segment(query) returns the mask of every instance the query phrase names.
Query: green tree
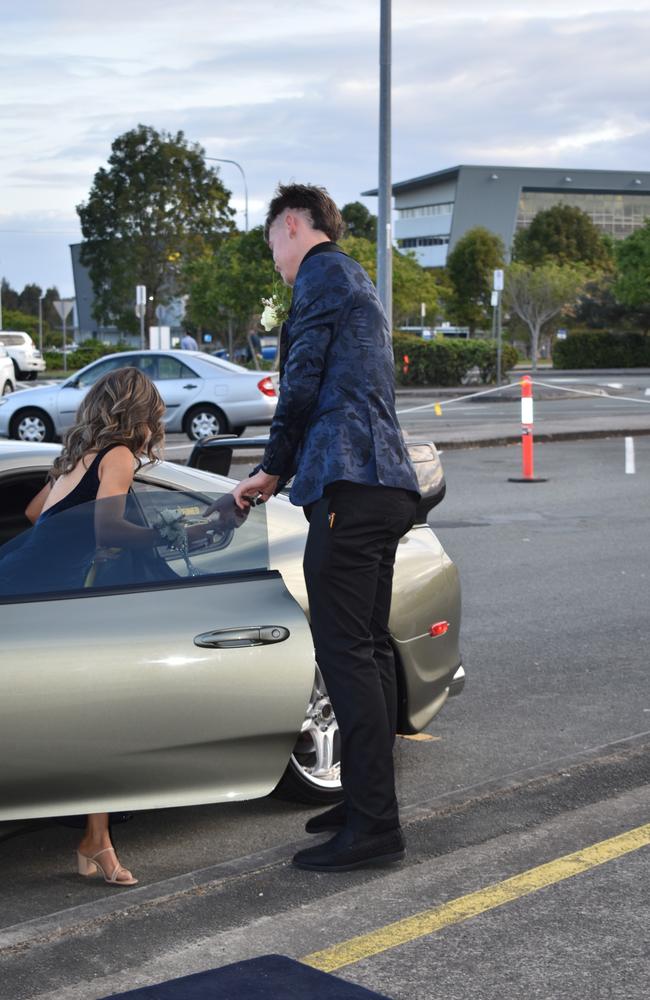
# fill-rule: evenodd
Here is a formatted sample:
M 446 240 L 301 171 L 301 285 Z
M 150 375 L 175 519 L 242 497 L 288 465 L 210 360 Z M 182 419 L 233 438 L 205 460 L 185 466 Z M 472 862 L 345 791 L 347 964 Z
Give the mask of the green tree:
M 452 292 L 447 301 L 447 307 L 450 318 L 460 325 L 467 325 L 472 333 L 478 328 L 489 327 L 491 320 L 491 307 L 490 303 L 493 284 L 493 271 L 504 267 L 505 249 L 502 238 L 481 226 L 468 230 L 448 255 L 446 268 L 452 287 Z
M 589 216 L 579 208 L 564 204 L 559 204 L 538 212 L 528 227 L 516 233 L 513 248 L 513 259 L 532 266 L 549 261 L 562 265 L 584 264 L 596 269 L 610 269 L 613 263 L 610 243 L 602 235 Z
M 29 334 L 38 346 L 38 322 L 37 318 L 18 310 L 12 309 L 5 309 L 3 303 L 3 329 L 19 331 Z
M 520 262 L 516 262 L 507 267 L 504 300 L 505 307 L 522 321 L 530 332 L 532 368 L 536 370 L 540 333 L 548 322 L 573 305 L 586 279 L 586 272 L 583 266 L 559 265 L 550 261 L 535 268 Z
M 438 289 L 433 273 L 421 267 L 414 255 L 393 250 L 393 325 L 397 327 L 405 325 L 418 324 L 420 320 L 420 306 L 423 301 L 426 306 L 428 316 L 434 316 L 438 309 Z M 342 249 L 361 264 L 370 276 L 371 280 L 376 281 L 376 243 L 360 237 L 346 236 L 340 241 Z
M 19 295 L 5 278 L 1 278 L 1 298 L 3 310 L 19 310 Z M 8 325 L 3 320 L 3 325 L 6 329 Z
M 153 324 L 156 305 L 166 303 L 184 291 L 182 276 L 188 264 L 202 256 L 233 228 L 229 196 L 215 170 L 206 166 L 203 149 L 198 144 L 188 145 L 183 133 L 160 133 L 151 127 L 140 125 L 119 136 L 113 142 L 107 168 L 97 170 L 87 202 L 77 205 L 84 240 L 80 260 L 88 267 L 95 295 L 94 317 L 104 323 L 114 322 L 124 330 L 137 330 L 138 322 L 134 313 L 135 285 L 145 285 L 149 299 L 146 309 L 145 326 Z
M 232 322 L 236 339 L 247 333 L 262 311 L 261 299 L 270 296 L 277 285 L 277 278 L 271 254 L 263 236 L 263 229 L 260 225 L 245 233 L 233 233 L 222 240 L 216 249 L 207 251 L 199 258 L 186 264 L 185 279 L 189 294 L 186 306 L 186 318 L 198 327 L 219 331 Z
M 375 242 L 377 237 L 377 217 L 370 212 L 361 202 L 357 201 L 345 204 L 341 210 L 341 213 L 346 224 L 346 235 L 363 238 Z
M 643 226 L 621 241 L 616 249 L 617 274 L 614 286 L 614 292 L 619 302 L 626 306 L 640 311 L 643 316 L 642 327 L 647 330 L 649 325 L 648 314 L 650 307 L 650 218 Z

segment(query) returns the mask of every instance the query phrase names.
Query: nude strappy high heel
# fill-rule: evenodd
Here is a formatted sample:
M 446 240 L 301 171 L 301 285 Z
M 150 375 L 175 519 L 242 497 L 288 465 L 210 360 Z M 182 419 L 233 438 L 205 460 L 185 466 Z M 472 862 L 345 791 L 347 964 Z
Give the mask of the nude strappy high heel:
M 117 886 L 131 886 L 138 883 L 138 879 L 131 877 L 130 879 L 118 880 L 118 875 L 122 872 L 127 872 L 128 870 L 118 862 L 110 875 L 98 859 L 103 854 L 115 849 L 111 847 L 108 847 L 89 857 L 77 850 L 78 872 L 81 876 L 91 877 L 100 873 L 107 884 Z

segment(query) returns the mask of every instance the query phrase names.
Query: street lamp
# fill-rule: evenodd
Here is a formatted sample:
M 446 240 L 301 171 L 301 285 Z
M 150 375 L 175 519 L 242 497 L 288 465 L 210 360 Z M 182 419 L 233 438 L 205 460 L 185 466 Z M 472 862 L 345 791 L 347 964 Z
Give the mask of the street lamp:
M 235 165 L 241 173 L 244 185 L 245 203 L 245 209 L 244 213 L 245 217 L 245 232 L 248 232 L 249 227 L 248 206 L 248 192 L 246 178 L 243 168 L 240 163 L 232 159 L 220 158 L 209 156 L 204 156 L 206 160 L 225 163 L 229 163 Z

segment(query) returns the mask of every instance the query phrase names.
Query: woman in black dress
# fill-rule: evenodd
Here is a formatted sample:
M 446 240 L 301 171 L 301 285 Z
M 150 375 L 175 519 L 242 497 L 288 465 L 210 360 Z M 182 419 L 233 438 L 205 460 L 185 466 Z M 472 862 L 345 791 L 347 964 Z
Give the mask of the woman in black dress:
M 126 367 L 111 371 L 98 380 L 84 398 L 79 408 L 75 424 L 66 435 L 62 452 L 55 461 L 47 484 L 31 501 L 24 513 L 33 524 L 34 544 L 38 547 L 39 528 L 46 538 L 53 518 L 71 508 L 112 497 L 117 498 L 110 506 L 111 518 L 124 514 L 127 496 L 142 455 L 151 461 L 157 460 L 164 435 L 162 420 L 164 404 L 153 382 L 136 368 Z M 101 875 L 109 885 L 128 886 L 138 883 L 131 873 L 120 864 L 111 840 L 108 813 L 89 814 L 77 854 L 79 875 Z M 86 506 L 78 521 L 74 549 L 76 556 L 70 556 L 69 565 L 56 570 L 82 586 L 88 563 L 101 539 L 95 539 L 97 521 L 91 506 Z M 122 522 L 122 531 L 140 536 L 140 543 L 153 541 L 154 530 Z

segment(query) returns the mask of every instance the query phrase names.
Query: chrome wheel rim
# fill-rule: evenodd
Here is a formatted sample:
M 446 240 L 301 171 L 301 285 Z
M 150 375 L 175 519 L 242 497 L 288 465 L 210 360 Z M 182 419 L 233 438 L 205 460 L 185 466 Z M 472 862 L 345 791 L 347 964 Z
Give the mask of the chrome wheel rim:
M 195 439 L 200 439 L 217 435 L 220 433 L 220 421 L 216 414 L 209 412 L 199 412 L 191 420 L 190 428 L 192 435 Z
M 308 783 L 321 789 L 340 790 L 341 786 L 340 771 L 340 738 L 338 724 L 320 672 L 317 666 L 314 685 L 299 736 L 291 758 L 293 764 L 301 772 Z
M 42 442 L 46 440 L 47 429 L 45 424 L 41 418 L 36 416 L 29 416 L 22 418 L 18 425 L 17 432 L 19 440 L 27 442 Z

